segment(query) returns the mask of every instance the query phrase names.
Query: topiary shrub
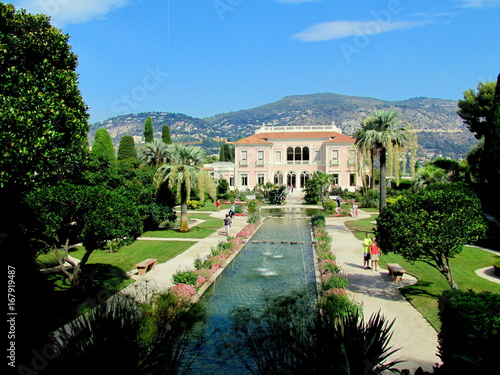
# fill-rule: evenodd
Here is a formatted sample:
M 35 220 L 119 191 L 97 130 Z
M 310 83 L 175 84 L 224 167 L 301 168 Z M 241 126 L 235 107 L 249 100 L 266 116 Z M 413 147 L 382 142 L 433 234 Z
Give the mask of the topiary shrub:
M 337 207 L 337 203 L 335 200 L 331 199 L 324 200 L 323 207 L 325 211 L 325 212 L 330 213 L 335 212 L 335 211 Z
M 476 293 L 472 291 L 448 290 L 443 293 L 440 300 L 440 316 L 442 324 L 441 331 L 439 335 L 439 355 L 443 362 L 442 370 L 447 374 L 482 374 L 491 373 L 491 369 L 498 368 L 497 358 L 500 345 L 500 295 L 488 292 Z

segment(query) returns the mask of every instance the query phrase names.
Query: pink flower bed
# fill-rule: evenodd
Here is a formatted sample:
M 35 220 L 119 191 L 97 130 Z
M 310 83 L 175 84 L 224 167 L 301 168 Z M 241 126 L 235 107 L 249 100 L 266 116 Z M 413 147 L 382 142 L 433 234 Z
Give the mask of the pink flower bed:
M 196 294 L 196 289 L 193 285 L 189 285 L 181 283 L 177 284 L 170 288 L 171 292 L 178 297 L 182 299 L 188 299 L 192 296 Z
M 216 263 L 216 264 L 213 265 L 210 270 L 211 274 L 214 274 L 221 266 L 221 265 Z
M 196 283 L 196 287 L 198 288 L 202 286 L 207 280 L 205 277 L 199 276 L 198 277 Z
M 236 237 L 246 238 L 244 239 L 246 239 L 250 237 L 255 230 L 256 229 L 256 225 L 254 224 L 247 224 L 241 231 L 237 233 Z

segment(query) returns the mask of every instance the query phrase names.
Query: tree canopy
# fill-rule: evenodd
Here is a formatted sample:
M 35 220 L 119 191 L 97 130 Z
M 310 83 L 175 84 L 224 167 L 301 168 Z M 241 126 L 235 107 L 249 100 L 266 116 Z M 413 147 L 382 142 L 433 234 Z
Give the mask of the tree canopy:
M 379 245 L 384 252 L 393 252 L 401 255 L 408 261 L 422 261 L 429 264 L 445 276 L 451 287 L 456 287 L 453 277 L 449 260 L 461 252 L 466 243 L 473 243 L 484 234 L 486 227 L 482 213 L 479 199 L 474 192 L 460 184 L 436 184 L 428 187 L 420 192 L 403 196 L 395 203 L 386 207 L 381 211 L 377 221 L 376 238 Z
M 94 187 L 79 185 L 60 185 L 40 188 L 27 195 L 25 202 L 29 207 L 32 213 L 32 221 L 25 229 L 30 238 L 36 238 L 36 242 L 43 245 L 37 248 L 41 251 L 48 251 L 53 250 L 58 256 L 60 262 L 66 261 L 74 265 L 73 273 L 65 272 L 74 285 L 78 285 L 79 274 L 94 250 L 105 247 L 111 241 L 115 249 L 132 242 L 142 233 L 142 220 L 135 206 L 127 199 L 120 194 L 98 186 Z M 78 265 L 71 261 L 69 257 L 69 249 L 82 241 L 86 251 L 85 255 Z M 64 253 L 63 258 L 59 257 L 60 251 Z
M 495 194 L 500 183 L 500 97 L 500 73 L 496 82 L 479 83 L 476 90 L 470 89 L 464 92 L 464 99 L 459 101 L 458 106 L 459 108 L 457 112 L 469 129 L 480 142 L 475 150 L 468 155 L 469 163 L 475 172 L 475 176 L 480 187 L 484 197 L 488 199 Z M 487 209 L 497 215 L 500 213 L 500 203 L 487 206 Z
M 2 153 L 0 160 L 0 187 L 13 187 L 27 189 L 44 181 L 65 178 L 78 168 L 88 150 L 87 134 L 88 130 L 88 114 L 77 84 L 77 58 L 68 44 L 69 37 L 50 24 L 48 16 L 28 14 L 24 11 L 16 11 L 13 5 L 0 3 L 0 83 L 0 146 Z

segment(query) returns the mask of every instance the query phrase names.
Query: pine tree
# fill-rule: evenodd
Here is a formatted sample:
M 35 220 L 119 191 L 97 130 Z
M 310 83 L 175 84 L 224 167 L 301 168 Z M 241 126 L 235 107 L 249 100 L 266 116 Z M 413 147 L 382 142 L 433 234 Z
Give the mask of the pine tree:
M 137 152 L 135 147 L 134 138 L 130 135 L 126 135 L 124 136 L 123 136 L 120 142 L 118 150 L 118 160 L 133 159 L 137 159 Z
M 164 143 L 168 145 L 173 143 L 171 137 L 170 129 L 168 125 L 163 125 L 162 132 L 162 140 Z
M 97 157 L 102 157 L 106 158 L 110 161 L 116 161 L 112 140 L 108 132 L 105 128 L 99 128 L 96 132 L 94 138 L 94 142 L 92 148 L 91 154 Z
M 145 123 L 144 133 L 145 143 L 149 143 L 153 142 L 154 138 L 153 128 L 152 121 L 150 117 L 148 117 L 145 122 Z

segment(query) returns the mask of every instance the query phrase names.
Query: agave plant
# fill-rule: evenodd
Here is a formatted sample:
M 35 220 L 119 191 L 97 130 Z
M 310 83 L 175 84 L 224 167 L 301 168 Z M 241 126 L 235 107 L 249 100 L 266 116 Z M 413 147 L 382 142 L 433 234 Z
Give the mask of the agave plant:
M 317 374 L 322 372 L 342 375 L 377 374 L 383 371 L 399 372 L 394 366 L 402 361 L 389 359 L 400 349 L 393 349 L 390 345 L 392 327 L 394 322 L 389 322 L 379 313 L 373 314 L 366 323 L 357 309 L 350 308 L 344 313 L 335 312 L 317 308 L 310 297 L 305 292 L 269 300 L 260 313 L 248 309 L 238 310 L 235 314 L 235 326 L 238 344 L 231 347 L 235 354 L 245 365 L 249 371 L 255 374 Z
M 59 344 L 54 359 L 50 364 L 50 374 L 67 373 L 70 368 L 77 373 L 160 374 L 177 374 L 186 371 L 196 353 L 188 351 L 189 341 L 195 324 L 203 318 L 203 311 L 199 305 L 194 305 L 189 309 L 174 299 L 171 294 L 155 296 L 153 305 L 140 304 L 128 297 L 112 297 L 105 303 L 94 308 L 59 330 L 56 337 Z

